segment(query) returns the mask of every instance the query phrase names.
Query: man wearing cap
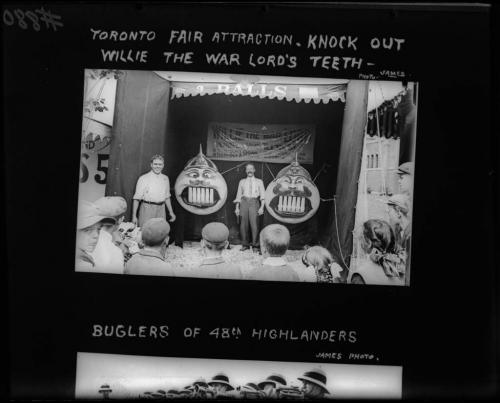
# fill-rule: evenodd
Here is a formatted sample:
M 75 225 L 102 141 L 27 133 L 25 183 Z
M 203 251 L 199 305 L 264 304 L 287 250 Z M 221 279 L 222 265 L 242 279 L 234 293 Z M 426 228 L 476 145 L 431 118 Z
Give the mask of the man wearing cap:
M 228 244 L 229 230 L 225 224 L 218 222 L 213 222 L 204 226 L 202 230 L 202 237 L 201 244 L 204 257 L 200 266 L 192 272 L 192 275 L 199 278 L 230 279 L 237 280 L 243 278 L 241 268 L 236 264 L 226 262 L 222 255 L 223 251 L 227 248 Z
M 411 222 L 409 216 L 409 201 L 407 196 L 403 194 L 398 194 L 389 198 L 387 202 L 387 210 L 389 217 L 389 223 L 394 231 L 396 244 L 397 248 L 396 249 L 401 258 L 403 259 L 405 268 L 405 285 L 409 285 L 410 258 L 409 257 L 411 242 Z
M 91 254 L 96 247 L 99 237 L 102 224 L 102 220 L 109 218 L 93 203 L 83 200 L 79 205 L 77 220 L 76 252 L 75 257 L 75 271 L 91 271 L 94 269 L 95 263 Z
M 127 204 L 124 198 L 120 197 L 102 197 L 93 203 L 100 208 L 102 212 L 111 218 L 102 221 L 102 226 L 97 244 L 92 254 L 95 264 L 95 271 L 100 272 L 119 274 L 123 274 L 124 266 L 124 256 L 121 248 L 115 244 L 116 230 L 122 221 L 127 208 Z
M 233 391 L 234 387 L 230 384 L 229 379 L 227 375 L 223 373 L 219 373 L 212 377 L 212 378 L 208 383 L 208 384 L 213 390 L 217 398 L 217 395 L 222 395 L 227 394 L 227 392 Z
M 326 375 L 324 371 L 320 369 L 313 369 L 313 370 L 305 372 L 303 376 L 297 378 L 303 383 L 302 390 L 306 399 L 316 399 L 325 398 L 325 395 L 330 393 L 329 392 L 326 386 L 327 379 Z
M 175 221 L 176 216 L 173 211 L 171 203 L 170 184 L 168 176 L 164 175 L 162 171 L 164 167 L 164 158 L 160 155 L 156 155 L 151 158 L 151 171 L 139 177 L 136 185 L 136 189 L 133 198 L 132 221 L 141 228 L 145 222 L 151 218 L 166 218 L 165 204 L 169 213 L 171 222 Z
M 152 218 L 144 223 L 141 233 L 142 240 L 144 244 L 144 248 L 139 252 L 133 255 L 131 259 L 126 263 L 124 274 L 142 275 L 175 276 L 174 267 L 165 260 L 164 254 L 168 242 L 170 227 L 167 221 L 163 218 Z
M 258 216 L 264 214 L 265 188 L 262 180 L 255 177 L 255 167 L 252 163 L 246 165 L 245 169 L 247 177 L 240 180 L 237 191 L 237 195 L 234 201 L 236 205 L 235 214 L 240 217 L 240 234 L 242 245 L 242 251 L 246 250 L 250 248 L 250 242 L 248 238 L 248 231 L 250 226 L 252 237 L 251 245 L 254 250 L 259 250 L 258 235 Z
M 287 228 L 280 224 L 270 224 L 263 229 L 260 234 L 260 242 L 263 259 L 261 266 L 254 268 L 249 275 L 249 279 L 253 280 L 272 281 L 292 281 L 297 282 L 301 279 L 291 265 L 284 258 L 288 248 L 290 240 L 290 234 Z
M 401 192 L 411 198 L 413 190 L 413 178 L 414 166 L 413 162 L 406 162 L 400 165 L 397 172 L 399 176 L 398 181 L 400 188 Z
M 282 375 L 278 374 L 272 374 L 263 381 L 258 384 L 258 387 L 262 390 L 265 397 L 269 399 L 278 398 L 278 389 L 281 387 L 286 387 L 287 385 L 286 379 Z
M 401 239 L 401 244 L 404 245 L 406 256 L 405 285 L 409 286 L 410 272 L 410 251 L 411 229 L 412 206 L 413 200 L 414 168 L 414 162 L 405 162 L 399 166 L 398 171 L 401 194 L 406 198 L 406 205 L 408 211 L 406 215 L 408 224 L 406 226 L 404 231 L 406 232 Z

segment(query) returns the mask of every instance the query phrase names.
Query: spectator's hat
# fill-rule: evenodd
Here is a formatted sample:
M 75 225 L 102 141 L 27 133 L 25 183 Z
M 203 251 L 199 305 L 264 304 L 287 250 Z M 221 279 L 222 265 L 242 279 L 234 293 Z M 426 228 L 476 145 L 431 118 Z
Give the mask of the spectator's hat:
M 258 385 L 262 390 L 265 385 L 266 384 L 272 384 L 276 387 L 274 388 L 286 386 L 287 384 L 286 380 L 283 375 L 277 374 L 271 374 L 271 375 L 267 377 L 264 381 L 260 382 Z
M 170 226 L 167 221 L 163 218 L 151 218 L 144 224 L 141 230 L 142 236 L 141 234 L 143 242 L 148 245 L 161 243 L 169 234 L 170 230 Z
M 413 162 L 405 162 L 399 166 L 397 174 L 402 175 L 406 174 L 409 175 L 413 175 L 414 170 L 414 166 Z
M 179 391 L 179 395 L 184 396 L 184 397 L 192 395 L 194 388 L 193 390 L 190 386 L 186 386 L 186 387 Z
M 258 385 L 252 382 L 250 382 L 245 385 L 245 386 L 249 388 L 256 390 L 254 391 L 259 391 L 260 389 Z
M 318 368 L 313 369 L 313 370 L 305 372 L 303 376 L 302 377 L 298 377 L 298 379 L 305 382 L 309 382 L 316 385 L 321 387 L 325 392 L 325 393 L 329 393 L 329 392 L 326 386 L 327 379 L 326 375 L 324 371 Z
M 173 398 L 180 396 L 179 395 L 179 391 L 175 389 L 171 389 L 167 391 L 166 397 Z
M 206 388 L 209 386 L 204 378 L 199 378 L 193 382 L 193 385 L 202 387 Z
M 229 236 L 229 231 L 226 225 L 222 223 L 218 222 L 213 222 L 204 226 L 202 230 L 202 238 L 212 243 L 221 243 L 227 241 Z
M 229 387 L 229 390 L 233 390 L 235 388 L 229 383 L 229 379 L 227 375 L 223 373 L 219 373 L 212 377 L 212 378 L 208 383 L 208 385 L 213 386 L 211 385 L 217 384 L 221 384 L 225 385 Z
M 110 217 L 118 217 L 125 213 L 127 209 L 127 203 L 123 197 L 115 196 L 108 196 L 98 199 L 93 203 L 106 215 Z
M 409 203 L 408 198 L 406 195 L 402 194 L 397 194 L 392 196 L 388 199 L 386 203 L 389 205 L 396 206 L 400 208 L 404 214 L 408 214 L 409 210 Z
M 110 217 L 105 215 L 95 204 L 84 200 L 82 200 L 79 204 L 77 220 L 77 230 L 87 228 L 105 219 Z

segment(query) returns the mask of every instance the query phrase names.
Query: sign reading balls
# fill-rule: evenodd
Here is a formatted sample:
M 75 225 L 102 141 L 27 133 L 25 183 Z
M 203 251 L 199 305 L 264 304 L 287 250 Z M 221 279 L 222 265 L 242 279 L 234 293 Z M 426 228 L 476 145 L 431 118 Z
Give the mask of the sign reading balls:
M 312 217 L 318 209 L 320 201 L 320 197 L 319 192 L 316 186 L 312 181 L 311 177 L 307 170 L 300 165 L 296 160 L 289 165 L 281 170 L 276 177 L 267 187 L 265 204 L 268 212 L 276 219 L 284 223 L 295 224 L 303 222 Z
M 200 153 L 189 161 L 179 175 L 175 183 L 175 195 L 177 200 L 182 207 L 188 211 L 198 215 L 207 215 L 218 211 L 225 203 L 227 196 L 227 184 L 214 163 L 204 155 L 200 145 Z

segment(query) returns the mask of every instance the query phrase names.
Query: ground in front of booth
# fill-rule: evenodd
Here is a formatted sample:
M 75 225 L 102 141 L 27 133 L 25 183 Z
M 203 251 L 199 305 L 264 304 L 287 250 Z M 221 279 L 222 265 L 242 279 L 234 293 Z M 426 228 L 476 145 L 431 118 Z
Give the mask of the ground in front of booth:
M 183 269 L 188 273 L 199 266 L 203 258 L 202 249 L 199 242 L 191 242 L 185 241 L 182 248 L 174 245 L 169 246 L 166 253 L 166 260 L 174 265 L 182 273 Z M 250 250 L 241 251 L 241 245 L 232 245 L 230 249 L 223 251 L 223 258 L 228 262 L 236 264 L 241 268 L 244 278 L 247 278 L 250 272 L 261 264 L 263 257 L 259 254 Z M 314 270 L 306 268 L 303 264 L 301 260 L 304 251 L 298 250 L 289 250 L 284 257 L 297 273 L 302 281 L 316 281 Z

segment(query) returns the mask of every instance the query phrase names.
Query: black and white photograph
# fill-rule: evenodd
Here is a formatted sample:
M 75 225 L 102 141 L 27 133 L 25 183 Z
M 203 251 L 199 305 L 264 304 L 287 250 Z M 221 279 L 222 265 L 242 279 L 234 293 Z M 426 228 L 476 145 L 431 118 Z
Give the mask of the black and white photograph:
M 81 272 L 241 280 L 409 286 L 410 280 L 412 204 L 415 169 L 415 138 L 417 119 L 417 83 L 407 82 L 161 71 L 101 70 L 85 69 L 84 99 L 75 269 Z
M 466 400 L 498 399 L 498 256 L 499 132 L 498 29 L 494 29 L 500 8 L 485 3 L 251 2 L 135 2 L 6 2 L 2 3 L 4 192 L 5 280 L 8 319 L 5 391 L 10 400 L 42 401 L 168 399 L 223 400 L 461 399 Z
M 80 399 L 102 400 L 107 399 L 215 399 L 219 400 L 252 399 L 317 400 L 322 399 L 402 399 L 402 367 L 396 366 L 303 363 L 299 362 L 257 361 L 138 356 L 78 352 L 77 357 L 77 365 L 75 389 L 75 398 Z

